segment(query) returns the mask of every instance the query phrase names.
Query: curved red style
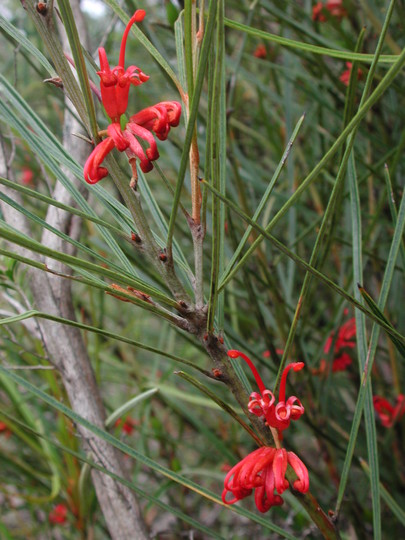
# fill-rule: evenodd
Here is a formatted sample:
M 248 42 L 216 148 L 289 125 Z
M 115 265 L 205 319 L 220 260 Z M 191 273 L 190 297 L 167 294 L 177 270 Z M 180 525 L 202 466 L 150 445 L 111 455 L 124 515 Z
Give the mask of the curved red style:
M 277 404 L 274 394 L 266 388 L 257 370 L 250 359 L 246 355 L 240 351 L 234 350 L 229 350 L 227 354 L 231 358 L 235 358 L 242 357 L 250 367 L 260 391 L 260 393 L 254 392 L 251 393 L 248 405 L 249 412 L 259 417 L 264 417 L 268 425 L 281 431 L 285 430 L 289 427 L 291 420 L 298 420 L 305 411 L 303 406 L 299 399 L 295 396 L 291 396 L 286 401 L 286 383 L 289 370 L 300 371 L 304 366 L 304 362 L 296 362 L 288 364 L 283 371 L 281 379 L 278 399 Z

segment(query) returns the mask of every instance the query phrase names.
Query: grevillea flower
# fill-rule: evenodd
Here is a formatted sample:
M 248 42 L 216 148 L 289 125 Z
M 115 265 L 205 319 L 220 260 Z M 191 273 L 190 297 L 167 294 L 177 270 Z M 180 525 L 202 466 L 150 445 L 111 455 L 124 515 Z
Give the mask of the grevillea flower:
M 342 0 L 329 0 L 324 4 L 323 2 L 319 2 L 313 7 L 312 14 L 312 18 L 314 21 L 325 22 L 327 18 L 324 11 L 328 11 L 331 16 L 341 19 L 343 17 L 347 16 L 347 12 L 344 8 L 342 4 Z
M 263 513 L 268 511 L 273 506 L 283 505 L 282 493 L 289 487 L 289 483 L 285 476 L 289 463 L 298 477 L 293 484 L 293 489 L 305 494 L 309 488 L 309 480 L 308 471 L 305 465 L 293 452 L 289 452 L 284 449 L 279 449 L 268 447 L 261 447 L 251 453 L 231 469 L 225 477 L 222 499 L 225 504 L 232 504 L 250 495 L 255 489 L 255 503 L 258 510 Z M 227 500 L 228 493 L 232 494 L 233 498 Z
M 97 72 L 101 80 L 100 85 L 101 95 L 103 104 L 108 115 L 113 123 L 120 121 L 120 116 L 125 113 L 128 105 L 128 98 L 130 85 L 139 86 L 150 78 L 142 72 L 137 66 L 131 65 L 125 71 L 125 52 L 127 39 L 131 26 L 136 22 L 141 22 L 145 16 L 145 10 L 137 10 L 127 25 L 122 38 L 118 65 L 110 69 L 106 53 L 104 48 L 99 48 L 100 71 Z
M 382 397 L 377 395 L 373 397 L 373 402 L 374 408 L 381 422 L 384 427 L 389 428 L 393 426 L 395 422 L 401 418 L 405 413 L 405 396 L 399 393 L 395 406 L 391 405 L 386 399 Z
M 329 354 L 333 341 L 334 343 L 334 357 L 332 367 L 332 372 L 344 371 L 352 363 L 352 359 L 344 349 L 351 349 L 355 347 L 356 327 L 355 318 L 351 318 L 339 328 L 336 340 L 335 337 L 335 333 L 333 330 L 328 337 L 323 350 L 325 354 Z M 327 361 L 322 358 L 319 368 L 312 370 L 312 373 L 316 375 L 324 374 L 327 369 Z
M 337 337 L 336 337 L 334 349 L 335 354 L 340 352 L 341 349 L 346 348 L 355 348 L 356 325 L 354 317 L 350 319 L 339 328 Z M 334 332 L 332 331 L 327 340 L 324 347 L 324 351 L 326 354 L 329 353 L 331 347 L 334 340 Z
M 12 433 L 7 424 L 3 422 L 0 422 L 0 434 L 4 434 L 8 439 L 10 437 Z
M 352 63 L 350 62 L 346 62 L 346 65 L 347 69 L 343 71 L 339 78 L 340 81 L 346 86 L 350 85 L 349 84 L 352 68 Z M 362 76 L 362 72 L 360 68 L 358 68 L 357 73 L 357 79 L 359 80 Z
M 258 44 L 253 54 L 253 56 L 257 58 L 264 59 L 267 57 L 267 52 L 266 48 L 264 44 Z
M 285 367 L 282 374 L 280 384 L 278 399 L 277 404 L 274 394 L 266 388 L 258 372 L 250 359 L 242 352 L 235 350 L 229 350 L 227 354 L 231 358 L 235 358 L 242 357 L 250 367 L 257 384 L 260 392 L 252 392 L 248 405 L 249 412 L 259 417 L 264 417 L 268 425 L 280 431 L 282 431 L 288 428 L 291 420 L 297 420 L 301 417 L 305 410 L 299 399 L 295 396 L 291 396 L 286 401 L 286 384 L 288 372 L 292 369 L 295 371 L 301 370 L 304 366 L 304 362 L 297 362 L 291 363 Z
M 22 169 L 21 180 L 22 184 L 27 185 L 29 185 L 33 183 L 33 179 L 34 175 L 33 171 L 28 167 L 24 166 Z
M 115 423 L 115 427 L 121 427 L 122 431 L 128 435 L 132 434 L 138 422 L 134 419 L 130 417 L 127 417 L 124 422 L 120 417 Z
M 140 161 L 141 170 L 146 173 L 153 169 L 152 162 L 159 157 L 156 142 L 152 133 L 156 133 L 157 139 L 166 140 L 171 127 L 176 127 L 179 123 L 181 112 L 181 104 L 175 101 L 164 101 L 140 111 L 131 117 L 123 130 L 121 126 L 121 116 L 126 112 L 130 85 L 138 86 L 150 79 L 138 67 L 133 65 L 125 69 L 125 51 L 127 39 L 131 27 L 134 23 L 142 21 L 145 16 L 145 10 L 137 10 L 127 25 L 122 38 L 118 65 L 111 69 L 104 49 L 99 47 L 100 69 L 98 73 L 100 78 L 101 98 L 106 111 L 112 122 L 107 129 L 107 137 L 96 146 L 84 165 L 84 179 L 92 185 L 108 175 L 108 170 L 100 165 L 113 148 L 126 153 L 132 168 L 134 177 L 136 178 L 136 159 Z M 143 141 L 147 147 L 145 151 L 139 140 Z
M 263 352 L 263 358 L 269 358 L 271 357 L 271 353 L 270 350 L 267 350 Z M 282 356 L 284 352 L 284 350 L 283 349 L 276 349 L 276 351 L 277 355 Z
M 49 514 L 48 518 L 50 523 L 53 524 L 62 524 L 66 522 L 67 520 L 68 507 L 64 504 L 58 504 L 53 508 Z

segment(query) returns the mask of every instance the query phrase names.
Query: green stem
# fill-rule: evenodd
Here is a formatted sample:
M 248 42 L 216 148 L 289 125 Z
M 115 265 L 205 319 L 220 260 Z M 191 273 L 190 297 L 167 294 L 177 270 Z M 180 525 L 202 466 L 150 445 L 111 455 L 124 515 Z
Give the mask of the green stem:
M 139 191 L 136 188 L 132 189 L 129 184 L 127 178 L 124 177 L 118 165 L 112 156 L 108 156 L 106 159 L 107 166 L 113 180 L 133 218 L 136 228 L 136 232 L 139 236 L 141 241 L 137 245 L 140 250 L 145 254 L 147 258 L 166 284 L 178 302 L 182 302 L 190 306 L 191 300 L 177 276 L 174 269 L 173 261 L 170 257 L 165 260 L 164 254 L 156 241 L 154 237 L 142 208 Z

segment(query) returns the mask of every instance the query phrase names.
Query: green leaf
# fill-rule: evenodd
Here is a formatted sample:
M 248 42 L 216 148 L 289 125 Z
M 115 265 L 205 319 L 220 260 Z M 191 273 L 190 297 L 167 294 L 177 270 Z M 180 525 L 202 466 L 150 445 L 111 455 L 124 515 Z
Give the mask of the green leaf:
M 365 288 L 358 284 L 358 288 L 361 295 L 367 304 L 370 308 L 380 319 L 384 320 L 386 324 L 394 328 L 392 324 L 387 318 L 370 295 L 365 289 Z M 393 336 L 391 334 L 387 334 L 403 358 L 405 358 L 405 346 Z
M 263 40 L 267 40 L 276 43 L 280 45 L 298 50 L 326 56 L 333 58 L 338 58 L 347 61 L 359 61 L 365 63 L 372 63 L 374 56 L 373 54 L 365 54 L 348 51 L 327 48 L 290 39 L 251 27 L 225 17 L 225 25 Z M 401 55 L 380 55 L 379 62 L 387 64 L 392 64 L 398 61 Z

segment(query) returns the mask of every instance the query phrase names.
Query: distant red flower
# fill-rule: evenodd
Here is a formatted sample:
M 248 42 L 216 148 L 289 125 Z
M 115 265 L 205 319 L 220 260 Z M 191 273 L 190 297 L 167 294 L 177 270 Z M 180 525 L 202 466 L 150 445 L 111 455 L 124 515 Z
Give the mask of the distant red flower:
M 405 396 L 402 394 L 398 394 L 395 406 L 392 406 L 386 399 L 382 397 L 377 395 L 373 397 L 373 402 L 374 408 L 381 422 L 384 427 L 388 428 L 392 427 L 394 423 L 402 417 L 405 413 Z
M 27 185 L 32 184 L 33 179 L 34 175 L 33 171 L 28 167 L 26 167 L 26 166 L 22 168 L 21 180 L 22 184 Z
M 131 117 L 125 128 L 121 129 L 120 118 L 126 111 L 128 104 L 129 89 L 131 85 L 139 86 L 150 78 L 136 66 L 132 65 L 125 70 L 125 53 L 127 38 L 131 27 L 134 23 L 142 21 L 145 16 L 145 10 L 137 10 L 132 17 L 127 25 L 122 38 L 118 65 L 111 69 L 104 48 L 99 48 L 100 69 L 97 73 L 101 79 L 100 84 L 102 102 L 106 111 L 112 122 L 107 129 L 107 137 L 96 146 L 86 161 L 84 168 L 84 179 L 91 184 L 95 184 L 103 178 L 108 175 L 108 170 L 101 165 L 107 155 L 115 148 L 120 152 L 126 152 L 133 170 L 133 174 L 136 179 L 136 159 L 140 161 L 141 170 L 146 173 L 153 169 L 152 161 L 156 160 L 159 156 L 157 145 L 152 132 L 161 140 L 166 140 L 171 127 L 179 125 L 181 110 L 181 104 L 175 101 L 164 101 L 142 110 Z M 147 144 L 148 148 L 144 150 L 138 139 Z
M 266 48 L 264 44 L 258 44 L 253 54 L 254 57 L 264 59 L 267 57 L 267 52 Z
M 351 365 L 352 361 L 351 357 L 345 352 L 343 352 L 340 356 L 333 360 L 332 368 L 332 372 L 334 372 L 345 371 L 348 366 Z
M 350 85 L 349 84 L 351 73 L 352 67 L 352 63 L 350 62 L 346 62 L 347 69 L 343 71 L 339 78 L 340 81 L 346 86 Z M 360 68 L 358 68 L 357 73 L 357 79 L 359 80 L 362 76 L 362 72 Z
M 323 350 L 325 354 L 329 354 L 333 341 L 334 343 L 334 357 L 332 367 L 332 372 L 344 371 L 352 363 L 352 359 L 344 349 L 355 347 L 356 326 L 355 322 L 355 318 L 351 318 L 339 328 L 336 339 L 334 339 L 335 333 L 333 330 L 328 337 Z M 313 374 L 317 375 L 325 373 L 327 368 L 327 363 L 325 359 L 321 359 L 319 368 L 311 370 Z
M 284 501 L 280 495 L 289 487 L 289 483 L 285 476 L 289 463 L 292 467 L 298 478 L 293 484 L 293 489 L 305 494 L 309 488 L 309 481 L 308 470 L 302 461 L 292 452 L 288 452 L 284 449 L 279 449 L 268 447 L 261 447 L 251 453 L 231 469 L 225 477 L 222 499 L 225 504 L 233 504 L 251 494 L 255 489 L 255 503 L 258 510 L 263 513 L 268 511 L 273 506 L 282 505 Z M 228 493 L 233 495 L 233 499 L 227 500 Z
M 267 350 L 263 352 L 263 358 L 270 358 L 271 356 L 271 354 L 269 350 Z M 284 352 L 284 350 L 282 349 L 276 349 L 276 353 L 280 356 L 282 356 Z
M 328 11 L 331 16 L 341 19 L 343 17 L 347 16 L 347 12 L 344 8 L 342 4 L 342 0 L 329 0 L 324 4 L 323 2 L 319 2 L 313 7 L 312 14 L 312 20 L 321 22 L 325 22 L 327 20 L 326 11 Z
M 124 422 L 120 417 L 115 423 L 115 427 L 121 427 L 122 431 L 129 435 L 131 435 L 133 432 L 135 428 L 138 423 L 136 420 L 130 417 L 127 417 Z
M 0 422 L 0 434 L 2 433 L 8 438 L 10 437 L 12 433 L 7 424 L 3 422 Z
M 50 523 L 53 524 L 62 524 L 66 522 L 67 520 L 68 507 L 64 504 L 58 504 L 53 508 L 49 514 L 48 518 Z
M 259 417 L 264 417 L 268 425 L 280 431 L 287 429 L 291 420 L 297 420 L 301 417 L 305 410 L 299 399 L 295 396 L 291 396 L 286 401 L 286 382 L 288 373 L 292 368 L 295 372 L 301 370 L 304 366 L 304 362 L 296 362 L 288 364 L 283 371 L 281 378 L 279 392 L 278 401 L 276 404 L 274 394 L 266 388 L 258 372 L 250 359 L 242 352 L 235 350 L 229 350 L 227 353 L 230 358 L 235 358 L 242 357 L 250 367 L 260 391 L 260 392 L 252 392 L 249 399 L 248 408 L 251 413 Z
M 355 346 L 356 327 L 355 318 L 351 318 L 339 328 L 338 334 L 335 343 L 334 352 L 337 353 L 343 348 L 354 348 Z M 332 332 L 325 343 L 324 350 L 325 353 L 329 353 L 333 340 L 334 336 L 334 332 Z

